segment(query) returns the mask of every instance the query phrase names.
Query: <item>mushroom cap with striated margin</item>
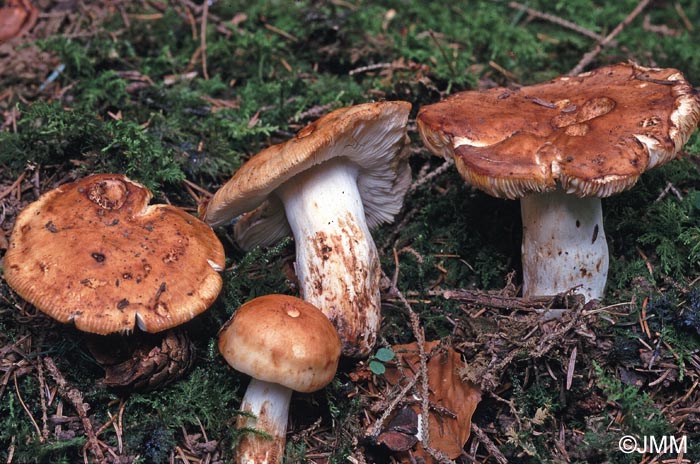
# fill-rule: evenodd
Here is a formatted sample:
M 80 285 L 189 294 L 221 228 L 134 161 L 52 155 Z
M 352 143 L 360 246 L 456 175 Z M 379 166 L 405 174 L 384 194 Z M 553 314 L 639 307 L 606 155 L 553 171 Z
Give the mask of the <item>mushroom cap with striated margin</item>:
M 606 197 L 630 188 L 644 171 L 672 160 L 689 138 L 700 118 L 700 98 L 677 69 L 646 68 L 627 62 L 597 69 L 574 77 L 559 77 L 549 82 L 515 89 L 498 88 L 457 93 L 440 102 L 420 108 L 416 123 L 423 142 L 436 155 L 454 159 L 457 169 L 467 182 L 493 196 L 514 199 L 530 193 L 555 190 L 558 186 L 579 197 Z
M 208 308 L 216 298 L 222 286 L 222 280 L 218 272 L 225 266 L 223 247 L 209 226 L 178 208 L 168 205 L 148 205 L 152 195 L 147 188 L 119 174 L 97 174 L 66 184 L 46 193 L 29 205 L 18 215 L 4 261 L 4 278 L 20 296 L 54 319 L 64 323 L 73 322 L 79 330 L 100 334 L 132 331 L 136 325 L 147 332 L 159 332 L 188 321 Z
M 341 351 L 341 344 L 335 328 L 321 311 L 313 305 L 293 296 L 274 294 L 255 298 L 242 305 L 220 331 L 218 346 L 226 361 L 235 369 L 259 380 L 279 384 L 296 391 L 306 393 L 316 391 L 330 383 L 336 372 Z

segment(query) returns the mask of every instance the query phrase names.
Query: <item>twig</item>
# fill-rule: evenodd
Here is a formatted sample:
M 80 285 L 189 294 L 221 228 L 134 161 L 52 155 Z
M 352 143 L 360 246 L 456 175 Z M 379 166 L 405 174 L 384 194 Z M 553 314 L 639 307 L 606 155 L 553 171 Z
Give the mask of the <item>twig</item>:
M 508 460 L 495 445 L 490 439 L 485 432 L 474 423 L 472 422 L 471 426 L 471 430 L 475 435 L 481 443 L 483 443 L 488 452 L 494 457 L 499 464 L 507 464 Z
M 662 191 L 660 195 L 654 200 L 654 203 L 657 203 L 667 196 L 669 192 L 672 192 L 678 199 L 682 201 L 683 200 L 683 196 L 682 195 L 674 185 L 669 181 L 666 186 Z
M 605 37 L 602 41 L 598 43 L 594 49 L 584 55 L 577 65 L 567 74 L 571 76 L 575 76 L 581 73 L 586 66 L 588 66 L 610 41 L 615 37 L 645 9 L 652 0 L 641 0 L 632 12 L 620 23 L 614 28 L 612 32 Z
M 680 17 L 685 27 L 688 31 L 693 31 L 694 27 L 692 23 L 688 18 L 683 8 L 680 4 L 681 3 L 676 2 L 675 4 L 674 2 L 674 7 L 677 13 Z
M 414 191 L 421 186 L 447 171 L 450 167 L 454 165 L 454 161 L 451 157 L 442 163 L 439 167 L 433 170 L 427 174 L 417 179 L 411 185 L 409 189 L 409 193 Z
M 273 32 L 294 43 L 298 43 L 299 39 L 291 34 L 287 32 L 268 23 L 264 23 L 264 27 L 270 31 Z
M 24 179 L 26 176 L 26 172 L 23 172 L 13 183 L 12 185 L 2 192 L 0 194 L 0 199 L 1 199 L 12 193 L 21 183 Z
M 58 387 L 58 391 L 61 397 L 70 402 L 73 406 L 81 419 L 83 427 L 88 438 L 86 445 L 90 445 L 91 450 L 98 462 L 103 462 L 105 458 L 98 441 L 91 422 L 87 415 L 86 409 L 82 394 L 79 390 L 70 385 L 57 367 L 51 357 L 44 357 L 44 363 L 49 373 L 56 383 Z
M 38 425 L 30 411 L 23 400 L 18 386 L 16 371 L 13 374 L 14 383 L 16 391 L 17 396 L 22 407 L 25 410 L 37 432 L 40 443 L 43 443 L 44 441 L 41 431 Z
M 39 382 L 40 396 L 40 401 L 42 412 L 42 436 L 44 440 L 48 440 L 49 436 L 48 423 L 47 411 L 47 407 L 45 395 L 45 390 L 46 386 L 43 368 L 43 362 L 39 357 L 36 364 L 37 370 L 37 374 Z
M 188 180 L 189 179 L 184 179 L 183 182 L 190 187 L 195 190 L 203 194 L 207 197 L 212 197 L 213 195 L 212 193 L 193 182 Z
M 374 70 L 379 69 L 389 68 L 393 66 L 393 63 L 377 63 L 368 65 L 356 68 L 349 71 L 347 75 L 352 75 L 360 73 Z
M 432 294 L 442 295 L 446 299 L 456 300 L 465 303 L 480 306 L 485 306 L 496 309 L 506 309 L 510 310 L 514 309 L 529 310 L 545 310 L 560 307 L 567 309 L 574 307 L 581 302 L 581 297 L 577 295 L 572 295 L 564 294 L 549 296 L 523 297 L 516 297 L 499 294 L 494 294 L 476 290 L 456 289 L 437 292 L 428 292 Z
M 397 240 L 400 234 L 413 219 L 416 214 L 420 212 L 420 208 L 416 207 L 407 212 L 404 216 L 402 220 L 394 227 L 391 233 L 387 237 L 381 247 L 377 247 L 379 248 L 380 255 L 384 255 L 389 247 Z
M 558 25 L 574 31 L 582 35 L 593 39 L 598 42 L 602 42 L 606 39 L 603 36 L 572 22 L 551 14 L 539 11 L 517 2 L 512 1 L 507 5 L 511 8 L 520 10 L 525 12 L 529 15 Z M 616 41 L 608 41 L 607 45 L 612 46 L 616 45 Z
M 209 4 L 209 0 L 204 0 L 203 5 L 201 25 L 200 38 L 200 42 L 202 65 L 203 76 L 205 80 L 209 80 L 209 77 L 207 67 L 207 57 L 206 52 L 207 48 L 206 37 L 206 32 L 208 16 Z
M 455 70 L 453 65 L 439 41 L 437 39 L 433 31 L 429 30 L 428 32 L 430 37 L 434 41 L 438 48 L 449 70 L 453 77 L 457 76 L 456 70 Z
M 409 390 L 411 390 L 414 386 L 419 377 L 415 376 L 410 378 L 408 383 L 394 396 L 390 403 L 383 408 L 383 413 L 368 430 L 367 435 L 373 439 L 377 438 L 381 432 L 381 428 L 399 403 L 404 399 Z
M 14 456 L 15 448 L 14 444 L 16 439 L 17 438 L 14 434 L 11 438 L 10 445 L 8 451 L 8 455 L 6 463 L 9 464 L 12 462 Z
M 575 368 L 575 363 L 577 355 L 577 348 L 578 347 L 574 346 L 570 355 L 567 372 L 566 381 L 566 391 L 570 390 L 572 385 Z
M 419 354 L 419 367 L 420 371 L 417 377 L 420 377 L 420 386 L 422 403 L 421 404 L 421 414 L 424 426 L 421 443 L 426 450 L 430 449 L 429 422 L 429 382 L 427 370 L 427 356 L 425 352 L 425 335 L 420 323 L 419 317 L 412 308 L 410 304 L 399 289 L 394 287 L 392 290 L 402 303 L 408 312 L 411 325 L 418 346 Z M 387 278 L 386 274 L 383 273 L 383 277 Z

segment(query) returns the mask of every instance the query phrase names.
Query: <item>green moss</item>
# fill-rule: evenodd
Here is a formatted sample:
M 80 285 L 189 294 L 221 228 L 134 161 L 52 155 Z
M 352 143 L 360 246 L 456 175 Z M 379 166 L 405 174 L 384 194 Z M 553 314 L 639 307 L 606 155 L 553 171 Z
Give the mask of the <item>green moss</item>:
M 18 76 L 0 76 L 4 88 L 26 84 L 0 101 L 8 129 L 0 133 L 0 163 L 6 186 L 28 167 L 40 166 L 41 180 L 48 183 L 68 176 L 110 171 L 126 173 L 176 204 L 194 206 L 180 182 L 185 178 L 213 192 L 248 158 L 269 145 L 285 140 L 318 115 L 340 106 L 383 99 L 408 99 L 417 107 L 439 100 L 451 92 L 483 86 L 530 84 L 569 72 L 596 41 L 549 21 L 533 18 L 503 2 L 477 0 L 467 5 L 392 0 L 339 2 L 214 1 L 206 30 L 207 80 L 200 57 L 200 1 L 187 5 L 196 21 L 192 22 L 179 4 L 162 10 L 141 3 L 126 6 L 126 12 L 152 15 L 150 20 L 116 14 L 95 30 L 85 17 L 72 25 L 85 27 L 71 38 L 58 33 L 39 43 L 65 66 L 55 82 L 37 94 L 35 83 Z M 616 380 L 615 367 L 640 364 L 637 322 L 644 296 L 650 295 L 648 324 L 671 347 L 680 376 L 665 393 L 670 397 L 696 380 L 689 356 L 697 350 L 700 300 L 693 289 L 680 291 L 700 275 L 700 137 L 694 135 L 681 158 L 643 175 L 631 191 L 604 200 L 605 227 L 612 258 L 606 298 L 610 304 L 639 299 L 622 326 L 600 325 L 596 336 L 613 342 L 613 348 L 596 350 L 589 358 L 600 360 L 598 391 L 617 402 L 622 411 L 649 413 L 634 433 L 668 432 L 648 401 L 664 402 L 663 395 L 652 398 L 646 389 L 632 389 Z M 476 342 L 461 339 L 457 328 L 466 314 L 460 303 L 432 295 L 428 290 L 458 288 L 497 290 L 504 286 L 508 273 L 516 271 L 515 283 L 519 283 L 521 223 L 518 202 L 495 199 L 467 187 L 453 168 L 409 194 L 397 222 L 375 232 L 384 272 L 393 277 L 398 255 L 398 288 L 410 297 L 429 338 L 455 337 L 455 344 Z M 200 420 L 210 439 L 220 440 L 226 453 L 236 442 L 235 409 L 245 377 L 225 367 L 216 348 L 216 331 L 246 300 L 268 293 L 299 294 L 290 273 L 294 252 L 292 239 L 245 253 L 230 242 L 230 228 L 217 231 L 228 250 L 224 293 L 211 310 L 191 324 L 199 356 L 192 374 L 161 392 L 126 397 L 125 447 L 143 462 L 163 462 L 182 437 L 182 427 L 196 433 Z M 700 4 L 692 0 L 679 0 L 650 6 L 615 38 L 617 45 L 605 48 L 589 67 L 632 59 L 642 64 L 678 67 L 696 86 L 700 81 L 699 28 Z M 512 397 L 521 415 L 531 421 L 543 407 L 546 421 L 519 429 L 507 449 L 515 460 L 548 460 L 559 423 L 587 426 L 586 443 L 607 451 L 597 457 L 599 461 L 623 462 L 616 450 L 619 437 L 597 422 L 583 423 L 566 409 L 587 394 L 574 387 L 561 397 L 561 385 L 544 375 L 503 393 Z M 343 373 L 322 397 L 296 399 L 298 411 L 317 410 L 332 445 L 330 462 L 344 462 L 362 433 L 362 400 Z M 39 444 L 10 384 L 0 399 L 0 459 L 7 460 L 10 443 L 15 443 L 15 462 L 38 460 L 34 451 L 46 462 L 80 462 L 83 438 Z M 117 397 L 95 386 L 102 372 L 84 351 L 80 335 L 72 331 L 68 337 L 48 338 L 41 350 L 54 356 L 63 372 L 84 392 L 99 425 L 108 420 L 108 403 Z M 639 2 L 559 1 L 531 0 L 526 6 L 547 12 L 607 36 Z M 40 327 L 19 316 L 18 303 L 4 291 L 0 315 L 0 342 L 13 343 Z M 390 297 L 384 301 L 382 336 L 392 344 L 413 341 L 404 308 Z M 437 169 L 441 161 L 429 155 L 411 129 L 414 171 Z M 518 370 L 542 373 L 544 361 L 559 374 L 566 362 L 558 352 L 545 360 L 515 359 Z M 18 386 L 33 415 L 40 414 L 35 381 L 20 376 Z M 287 461 L 298 461 L 314 442 L 300 438 L 288 445 Z M 591 370 L 590 360 L 580 353 L 575 375 Z M 642 23 L 647 14 L 651 25 L 666 26 L 670 35 L 652 31 Z M 110 445 L 117 443 L 111 428 L 102 437 Z M 679 199 L 671 189 L 658 200 L 669 184 L 681 194 Z M 296 433 L 307 424 L 295 419 Z M 9 117 L 16 109 L 16 132 Z M 17 206 L 8 203 L 8 220 Z M 686 27 L 681 11 L 695 27 Z M 484 346 L 485 357 L 494 347 Z

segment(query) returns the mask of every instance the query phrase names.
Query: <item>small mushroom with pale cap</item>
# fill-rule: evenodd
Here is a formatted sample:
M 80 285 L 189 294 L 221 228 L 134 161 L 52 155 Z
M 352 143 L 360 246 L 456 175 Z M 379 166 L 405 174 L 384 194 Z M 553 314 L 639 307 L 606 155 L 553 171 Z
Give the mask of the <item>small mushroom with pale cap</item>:
M 633 64 L 619 64 L 601 68 L 573 77 L 560 77 L 546 83 L 523 87 L 517 90 L 502 88 L 457 93 L 440 102 L 421 108 L 416 119 L 423 143 L 436 155 L 454 159 L 457 169 L 467 182 L 493 196 L 520 200 L 523 225 L 522 259 L 524 296 L 553 295 L 574 288 L 588 300 L 602 298 L 607 277 L 609 257 L 602 216 L 601 199 L 632 187 L 643 172 L 674 159 L 694 130 L 700 116 L 700 100 L 692 87 L 677 69 L 646 68 Z
M 235 369 L 252 377 L 244 396 L 240 409 L 254 417 L 240 417 L 237 424 L 238 428 L 253 428 L 265 433 L 267 437 L 260 434 L 246 434 L 237 446 L 235 462 L 242 464 L 264 464 L 281 463 L 284 453 L 289 406 L 292 391 L 309 393 L 322 389 L 332 380 L 336 372 L 341 350 L 341 345 L 335 328 L 318 308 L 300 299 L 285 295 L 266 295 L 249 301 L 240 307 L 219 333 L 219 349 L 226 361 Z
M 3 267 L 5 280 L 23 298 L 44 313 L 63 323 L 72 323 L 81 331 L 102 335 L 133 332 L 137 325 L 143 332 L 156 333 L 178 326 L 206 310 L 216 298 L 222 286 L 220 272 L 225 264 L 223 247 L 209 226 L 178 208 L 170 205 L 148 205 L 152 195 L 148 189 L 120 174 L 97 174 L 66 184 L 46 193 L 22 210 L 15 223 Z
M 289 141 L 269 147 L 248 160 L 203 208 L 202 218 L 213 226 L 223 225 L 245 212 L 234 228 L 235 238 L 244 249 L 272 244 L 292 231 L 296 245 L 296 270 L 302 297 L 322 310 L 335 326 L 340 336 L 345 356 L 360 357 L 367 356 L 375 344 L 380 322 L 380 269 L 378 254 L 368 229 L 392 219 L 400 210 L 411 179 L 405 148 L 407 119 L 411 106 L 408 102 L 392 101 L 356 105 L 335 110 L 302 129 Z

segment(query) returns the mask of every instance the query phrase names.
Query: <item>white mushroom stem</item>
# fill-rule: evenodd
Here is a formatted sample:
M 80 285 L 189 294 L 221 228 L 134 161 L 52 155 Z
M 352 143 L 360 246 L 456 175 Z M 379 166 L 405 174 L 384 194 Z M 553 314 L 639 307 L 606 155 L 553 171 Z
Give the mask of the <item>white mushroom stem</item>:
M 552 192 L 529 195 L 521 199 L 521 210 L 523 225 L 522 258 L 523 274 L 523 293 L 525 297 L 554 295 L 572 289 L 576 292 L 584 295 L 586 301 L 593 299 L 600 299 L 603 295 L 608 269 L 608 249 L 603 226 L 601 202 L 600 198 L 579 198 L 559 190 Z
M 357 185 L 358 167 L 342 159 L 335 159 L 305 171 L 276 190 L 284 204 L 286 215 L 295 239 L 296 247 L 296 271 L 300 285 L 302 298 L 319 308 L 331 321 L 338 332 L 342 345 L 342 354 L 351 357 L 366 357 L 375 344 L 380 322 L 380 297 L 379 286 L 380 270 L 377 250 L 367 226 L 362 200 Z
M 263 432 L 270 437 L 255 433 L 246 433 L 237 446 L 235 462 L 239 464 L 274 464 L 283 463 L 289 407 L 292 390 L 281 385 L 252 378 L 241 403 L 241 410 L 249 413 L 255 417 L 240 416 L 237 422 L 238 429 L 248 428 Z

